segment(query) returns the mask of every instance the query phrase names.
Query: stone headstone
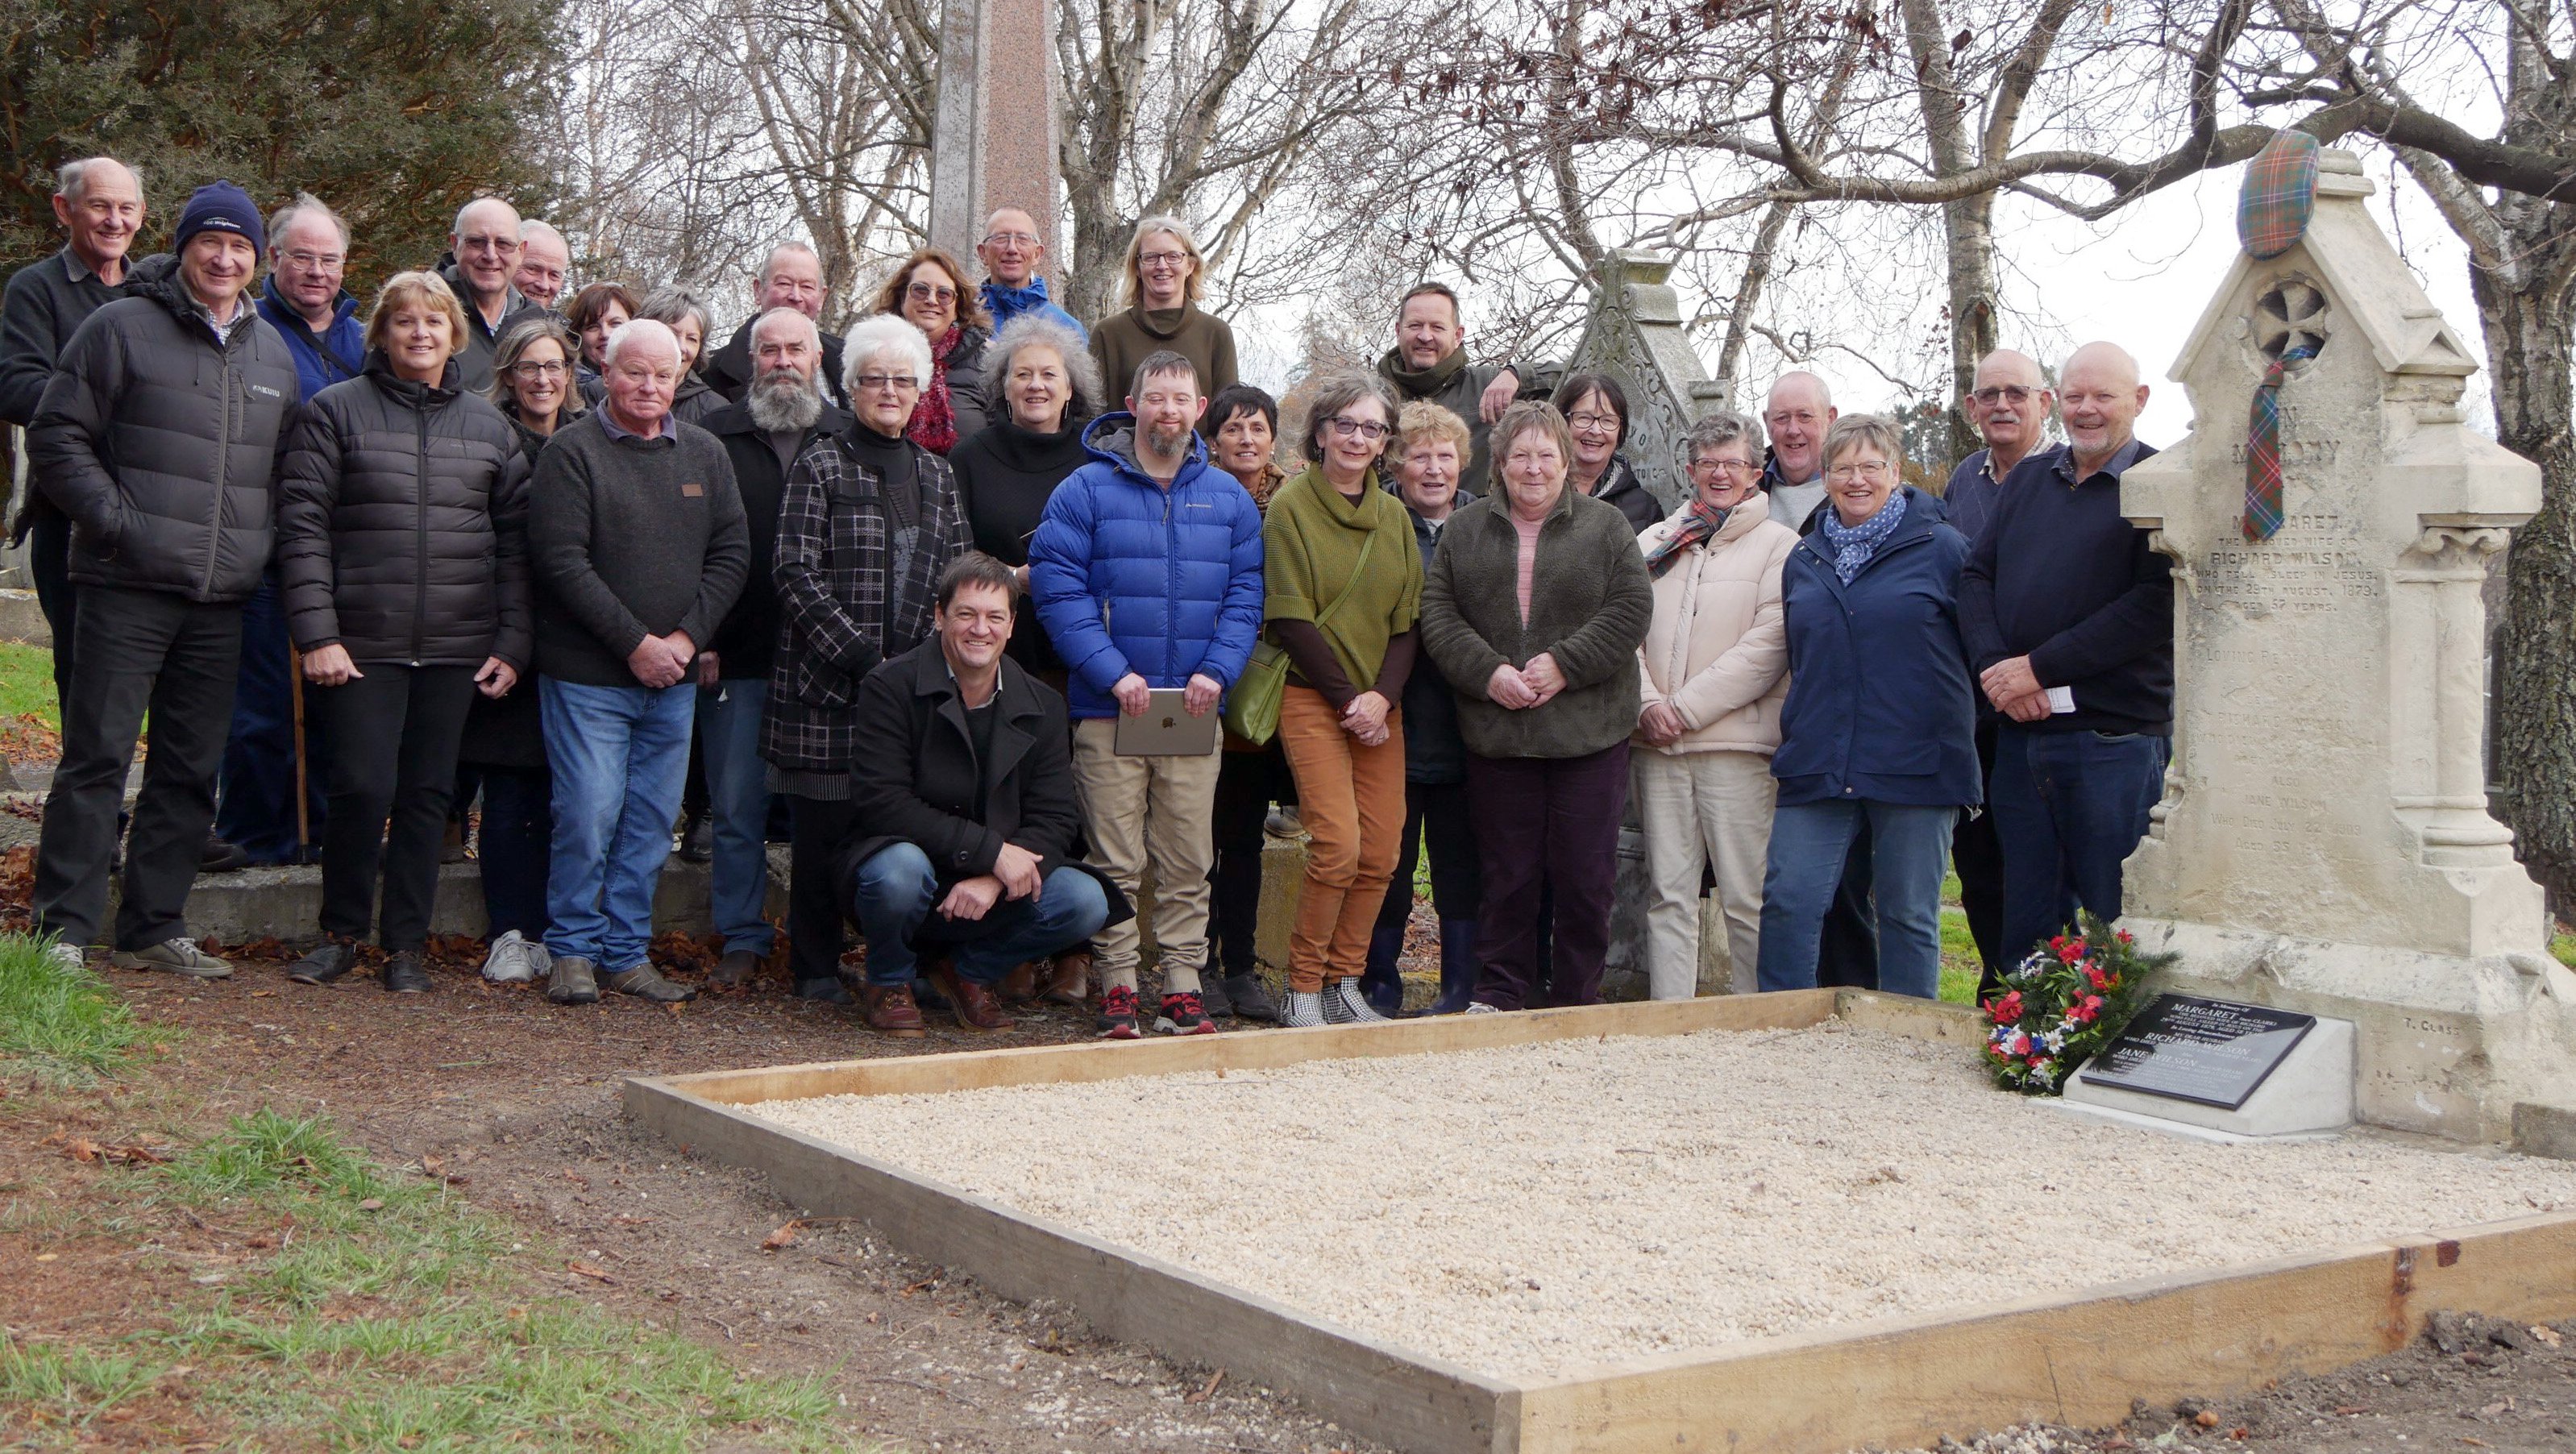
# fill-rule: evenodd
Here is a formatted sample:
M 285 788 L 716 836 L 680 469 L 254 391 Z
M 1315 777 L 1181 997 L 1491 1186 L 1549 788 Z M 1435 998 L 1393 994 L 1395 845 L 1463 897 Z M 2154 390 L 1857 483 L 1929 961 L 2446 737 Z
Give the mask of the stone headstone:
M 2511 833 L 2489 813 L 2484 787 L 2485 615 L 2480 592 L 2489 560 L 2540 504 L 2540 470 L 2465 427 L 2459 400 L 2476 357 L 2418 286 L 2362 204 L 2373 188 L 2350 153 L 2325 153 L 2314 217 L 2300 243 L 2268 261 L 2240 254 L 2172 368 L 2197 416 L 2190 436 L 2125 474 L 2122 509 L 2175 561 L 2177 733 L 2164 797 L 2126 872 L 2125 923 L 2145 949 L 2181 951 L 2166 988 L 2350 1019 L 2358 1027 L 2358 1114 L 2375 1123 L 2481 1141 L 2504 1139 L 2518 1100 L 2564 1100 L 2576 1069 L 2576 978 L 2549 957 L 2542 893 L 2513 857 Z M 2268 364 L 2296 345 L 2318 353 L 2290 370 L 2280 393 L 2286 525 L 2252 544 L 2242 530 L 2248 407 Z
M 1709 379 L 1688 337 L 1678 295 L 1669 282 L 1673 259 L 1647 250 L 1621 250 L 1608 255 L 1597 271 L 1591 312 L 1570 363 L 1570 370 L 1603 372 L 1617 380 L 1629 398 L 1630 426 L 1621 450 L 1667 512 L 1680 503 L 1686 490 L 1677 449 L 1691 421 L 1723 402 L 1723 388 Z
M 944 0 L 940 22 L 939 89 L 932 134 L 930 240 L 973 268 L 972 251 L 993 208 L 1008 205 L 1026 208 L 1036 220 L 1040 243 L 1056 256 L 1058 197 L 1053 0 Z
M 2089 1083 L 2234 1111 L 2242 1107 L 2318 1023 L 2314 1015 L 2171 994 L 2158 996 L 2128 1025 L 2120 1037 L 2083 1067 L 2082 1074 Z

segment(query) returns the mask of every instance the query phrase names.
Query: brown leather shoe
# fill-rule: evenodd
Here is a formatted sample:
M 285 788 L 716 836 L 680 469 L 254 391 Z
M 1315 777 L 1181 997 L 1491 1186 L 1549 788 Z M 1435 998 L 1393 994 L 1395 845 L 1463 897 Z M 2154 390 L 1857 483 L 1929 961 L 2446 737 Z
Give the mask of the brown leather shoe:
M 1090 973 L 1094 957 L 1086 947 L 1059 952 L 1052 961 L 1052 971 L 1042 998 L 1049 1002 L 1082 1009 L 1088 1004 Z
M 860 1000 L 866 1025 L 875 1032 L 896 1038 L 921 1038 L 925 1032 L 924 1022 L 916 1005 L 909 985 L 895 986 L 866 985 L 861 991 Z
M 976 1032 L 997 1032 L 1015 1029 L 1016 1021 L 1002 1011 L 990 988 L 963 979 L 945 962 L 928 967 L 928 976 L 952 1007 L 960 1028 Z
M 1026 1004 L 1036 997 L 1036 970 L 1033 962 L 1024 962 L 1013 967 L 995 987 L 995 993 L 1002 1001 L 1012 1004 Z

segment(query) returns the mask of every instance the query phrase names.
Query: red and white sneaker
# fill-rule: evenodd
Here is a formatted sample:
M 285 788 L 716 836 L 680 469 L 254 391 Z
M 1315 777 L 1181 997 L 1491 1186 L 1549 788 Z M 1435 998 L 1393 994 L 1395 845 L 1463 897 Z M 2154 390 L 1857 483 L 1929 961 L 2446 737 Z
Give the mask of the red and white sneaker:
M 1205 1012 L 1201 995 L 1194 991 L 1171 993 L 1163 996 L 1154 1029 L 1160 1034 L 1193 1035 L 1218 1033 L 1218 1027 Z
M 1116 1040 L 1131 1040 L 1140 1038 L 1137 993 L 1132 987 L 1112 987 L 1103 992 L 1100 1011 L 1096 1021 L 1099 1037 Z

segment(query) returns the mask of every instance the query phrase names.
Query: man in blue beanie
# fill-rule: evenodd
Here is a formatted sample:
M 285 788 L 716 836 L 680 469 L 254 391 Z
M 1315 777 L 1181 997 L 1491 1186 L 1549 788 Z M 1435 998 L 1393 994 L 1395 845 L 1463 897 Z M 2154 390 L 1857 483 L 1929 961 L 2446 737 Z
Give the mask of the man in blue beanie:
M 119 966 L 221 978 L 231 966 L 196 949 L 182 914 L 207 838 L 239 661 L 243 603 L 257 587 L 271 552 L 274 449 L 299 390 L 290 348 L 247 297 L 266 243 L 261 214 L 244 191 L 222 180 L 196 189 L 176 226 L 174 273 L 134 282 L 127 296 L 94 311 L 67 343 L 28 430 L 28 452 L 36 486 L 73 522 L 68 574 L 81 593 L 71 684 L 63 702 L 63 755 L 46 804 L 32 896 L 37 933 L 58 937 L 50 952 L 74 963 L 101 930 L 120 799 L 146 710 L 155 737 L 129 834 L 112 962 Z

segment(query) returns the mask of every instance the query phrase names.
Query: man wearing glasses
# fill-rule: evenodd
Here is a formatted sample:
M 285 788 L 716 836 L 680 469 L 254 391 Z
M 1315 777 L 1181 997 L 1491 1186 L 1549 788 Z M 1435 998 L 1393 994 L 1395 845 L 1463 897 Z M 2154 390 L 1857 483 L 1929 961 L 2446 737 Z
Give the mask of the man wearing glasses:
M 1943 492 L 1950 523 L 1974 546 L 1997 516 L 2005 477 L 2041 444 L 2056 398 L 2035 360 L 2014 350 L 1998 350 L 1980 361 L 1963 408 L 1987 446 L 1961 460 Z M 1953 867 L 1960 880 L 1962 906 L 1983 965 L 1979 1000 L 2001 994 L 2003 871 L 1993 812 L 1980 810 L 1962 815 L 1953 834 Z M 1990 804 L 2000 715 L 1981 697 L 1975 737 Z
M 451 236 L 452 261 L 440 271 L 465 308 L 468 327 L 454 358 L 460 369 L 462 387 L 469 393 L 486 394 L 494 381 L 493 356 L 495 339 L 522 315 L 543 311 L 519 292 L 513 280 L 521 257 L 521 217 L 507 201 L 487 196 L 469 203 L 458 213 Z
M 1046 280 L 1038 271 L 1045 249 L 1032 215 L 1019 207 L 1005 207 L 994 210 L 976 252 L 988 275 L 979 292 L 996 334 L 1016 316 L 1033 313 L 1070 328 L 1077 339 L 1088 340 L 1088 333 L 1072 315 L 1051 301 Z

